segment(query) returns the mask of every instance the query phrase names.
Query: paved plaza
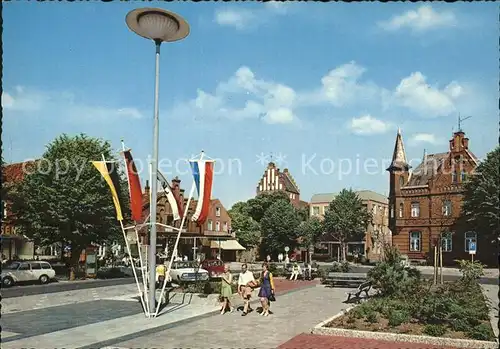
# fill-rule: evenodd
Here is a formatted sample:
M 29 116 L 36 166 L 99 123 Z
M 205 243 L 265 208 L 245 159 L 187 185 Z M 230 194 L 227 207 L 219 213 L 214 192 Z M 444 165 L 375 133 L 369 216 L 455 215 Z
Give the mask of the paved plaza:
M 336 348 L 340 349 L 363 348 L 399 348 L 398 344 L 371 340 L 354 340 L 349 338 L 311 335 L 310 331 L 314 326 L 348 307 L 344 302 L 346 298 L 346 288 L 327 288 L 315 282 L 293 281 L 276 279 L 277 301 L 272 304 L 272 316 L 262 317 L 255 311 L 242 318 L 240 311 L 220 316 L 217 304 L 199 302 L 195 304 L 170 304 L 156 320 L 146 319 L 136 298 L 137 290 L 133 284 L 56 293 L 39 296 L 28 296 L 15 299 L 5 299 L 2 303 L 2 347 L 15 349 L 22 348 L 77 348 L 81 349 L 102 348 L 269 348 L 291 349 L 296 348 Z M 498 298 L 493 287 L 485 286 L 485 292 L 497 307 Z M 420 347 L 407 343 L 406 347 L 415 349 Z M 241 305 L 241 301 L 236 297 L 235 305 Z M 493 307 L 492 312 L 498 312 L 498 308 Z M 254 302 L 253 309 L 259 305 Z

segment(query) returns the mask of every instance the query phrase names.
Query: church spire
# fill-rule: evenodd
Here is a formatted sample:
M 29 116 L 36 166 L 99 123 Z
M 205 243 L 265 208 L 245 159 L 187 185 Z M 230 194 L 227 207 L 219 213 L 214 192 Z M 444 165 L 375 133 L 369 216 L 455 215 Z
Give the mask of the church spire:
M 407 161 L 404 145 L 400 128 L 399 127 L 397 135 L 391 164 L 387 171 L 396 170 L 409 170 L 410 167 Z

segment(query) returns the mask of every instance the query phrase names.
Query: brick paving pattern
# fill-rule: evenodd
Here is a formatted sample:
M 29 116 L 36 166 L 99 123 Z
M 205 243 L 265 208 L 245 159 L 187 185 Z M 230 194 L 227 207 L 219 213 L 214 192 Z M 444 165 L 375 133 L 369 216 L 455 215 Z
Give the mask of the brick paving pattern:
M 450 347 L 434 346 L 426 344 L 399 342 L 393 342 L 378 340 L 364 339 L 333 336 L 316 335 L 303 333 L 296 336 L 284 343 L 278 346 L 278 349 L 459 349 L 454 347 Z

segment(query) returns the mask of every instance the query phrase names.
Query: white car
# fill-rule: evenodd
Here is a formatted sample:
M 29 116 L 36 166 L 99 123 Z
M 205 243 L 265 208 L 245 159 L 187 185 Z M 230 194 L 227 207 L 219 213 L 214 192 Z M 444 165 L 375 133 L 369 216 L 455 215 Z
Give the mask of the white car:
M 201 268 L 197 268 L 196 265 L 198 263 L 191 261 L 177 261 L 173 263 L 169 274 L 171 282 L 184 282 L 205 281 L 209 280 L 209 274 L 207 270 Z
M 40 261 L 25 261 L 21 262 L 13 262 L 8 265 L 2 267 L 1 277 L 2 285 L 5 287 L 9 287 L 20 282 L 29 282 L 38 281 L 42 284 L 46 284 L 55 278 L 56 273 L 52 267 L 48 262 Z

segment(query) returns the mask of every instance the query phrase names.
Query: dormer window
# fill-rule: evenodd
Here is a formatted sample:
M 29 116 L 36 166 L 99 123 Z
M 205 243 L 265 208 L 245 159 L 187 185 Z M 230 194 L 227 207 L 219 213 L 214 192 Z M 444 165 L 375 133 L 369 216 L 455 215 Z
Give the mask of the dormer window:
M 221 213 L 221 211 L 220 207 L 216 207 L 216 217 L 220 217 Z

